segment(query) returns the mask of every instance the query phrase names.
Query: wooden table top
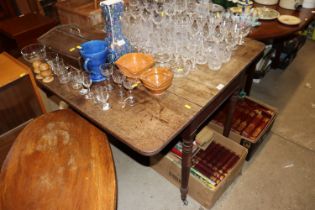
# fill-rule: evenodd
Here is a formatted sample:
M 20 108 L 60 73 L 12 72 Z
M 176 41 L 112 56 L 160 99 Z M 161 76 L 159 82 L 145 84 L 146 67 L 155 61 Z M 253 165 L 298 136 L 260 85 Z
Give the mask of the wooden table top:
M 278 5 L 274 5 L 270 6 L 262 5 L 255 3 L 256 8 L 257 7 L 266 7 L 271 8 L 277 10 L 280 14 L 281 15 L 290 15 L 298 17 L 301 19 L 301 23 L 298 25 L 293 26 L 285 25 L 279 22 L 277 19 L 273 20 L 260 20 L 261 24 L 260 26 L 253 28 L 253 29 L 249 35 L 249 37 L 254 39 L 263 41 L 272 39 L 285 37 L 290 35 L 302 29 L 309 24 L 312 20 L 314 15 L 312 12 L 314 9 L 308 9 L 302 8 L 299 10 L 290 10 L 282 8 Z
M 221 85 L 225 87 L 241 74 L 244 70 L 255 58 L 261 54 L 264 49 L 264 44 L 247 38 L 245 45 L 238 47 L 229 63 L 223 65 L 221 71 L 211 71 L 205 65 L 202 69 L 191 72 L 188 76 L 180 78 L 174 78 L 172 85 L 163 95 L 159 96 L 151 95 L 142 85 L 133 91 L 138 101 L 136 106 L 123 108 L 118 104 L 117 91 L 118 87 L 112 93 L 109 101 L 113 107 L 108 111 L 101 111 L 100 106 L 95 104 L 91 101 L 86 99 L 68 85 L 60 85 L 56 78 L 53 82 L 46 84 L 39 81 L 40 86 L 58 96 L 69 104 L 73 108 L 81 114 L 93 122 L 142 155 L 150 156 L 158 153 L 185 128 L 204 107 L 218 97 L 223 89 L 219 90 L 217 87 Z
M 43 115 L 29 123 L 18 136 L 7 157 L 1 170 L 0 179 L 0 209 L 13 210 L 39 209 L 44 210 L 66 209 L 95 210 L 112 210 L 116 209 L 116 197 L 117 191 L 115 170 L 111 150 L 106 137 L 103 132 L 82 118 L 71 110 L 62 110 Z

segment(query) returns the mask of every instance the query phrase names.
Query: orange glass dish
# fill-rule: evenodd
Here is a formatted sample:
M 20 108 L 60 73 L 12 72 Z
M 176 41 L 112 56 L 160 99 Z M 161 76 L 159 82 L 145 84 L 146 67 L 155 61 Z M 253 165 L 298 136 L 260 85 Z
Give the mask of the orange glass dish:
M 173 78 L 173 72 L 171 71 L 167 68 L 158 67 L 154 67 L 142 73 L 140 79 L 145 87 L 150 90 L 153 94 L 161 94 L 171 86 Z
M 142 73 L 146 70 L 152 67 L 155 63 L 153 56 L 149 55 L 150 54 L 136 53 L 128 53 L 119 58 L 115 63 L 117 66 L 125 76 L 133 78 L 139 78 Z

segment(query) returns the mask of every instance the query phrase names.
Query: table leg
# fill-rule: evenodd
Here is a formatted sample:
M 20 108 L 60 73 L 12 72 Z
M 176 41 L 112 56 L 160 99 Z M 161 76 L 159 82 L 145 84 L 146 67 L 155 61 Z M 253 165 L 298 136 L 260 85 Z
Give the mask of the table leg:
M 275 50 L 275 56 L 273 60 L 271 65 L 273 66 L 271 67 L 275 69 L 279 67 L 280 61 L 281 50 L 283 46 L 283 42 L 285 42 L 280 40 L 275 40 L 273 46 Z
M 256 66 L 257 64 L 263 56 L 263 52 L 253 61 L 255 62 L 252 62 L 246 71 L 246 79 L 243 89 L 244 87 L 244 90 L 249 97 L 250 93 L 253 81 L 253 76 L 256 69 Z
M 246 76 L 246 81 L 245 85 L 244 90 L 249 97 L 250 93 L 253 81 L 253 76 L 256 69 L 256 66 L 257 62 L 255 62 L 249 66 Z
M 224 127 L 223 134 L 225 137 L 228 137 L 232 126 L 232 122 L 235 109 L 237 101 L 238 101 L 238 95 L 239 91 L 237 91 L 230 97 L 229 102 L 229 107 L 227 117 L 225 121 Z
M 188 203 L 187 201 L 188 185 L 189 181 L 190 171 L 192 160 L 192 151 L 194 136 L 192 136 L 188 135 L 190 136 L 185 136 L 183 137 L 182 156 L 182 162 L 181 181 L 181 186 L 180 190 L 181 194 L 181 198 L 185 205 L 189 204 Z

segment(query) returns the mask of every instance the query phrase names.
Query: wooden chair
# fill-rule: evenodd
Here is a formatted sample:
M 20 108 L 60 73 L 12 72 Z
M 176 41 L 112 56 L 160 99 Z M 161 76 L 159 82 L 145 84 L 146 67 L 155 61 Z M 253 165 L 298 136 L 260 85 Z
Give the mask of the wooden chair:
M 39 210 L 111 210 L 116 208 L 116 181 L 115 170 L 110 147 L 105 134 L 69 109 L 54 112 L 45 114 L 34 120 L 27 125 L 18 136 L 7 157 L 1 170 L 0 179 L 0 209 L 7 210 L 24 210 L 28 209 Z

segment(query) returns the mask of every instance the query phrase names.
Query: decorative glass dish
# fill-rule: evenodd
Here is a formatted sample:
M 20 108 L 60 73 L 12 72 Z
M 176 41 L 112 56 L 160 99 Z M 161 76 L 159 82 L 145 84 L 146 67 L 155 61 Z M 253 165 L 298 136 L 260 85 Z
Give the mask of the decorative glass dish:
M 115 63 L 117 66 L 125 76 L 132 78 L 139 78 L 142 73 L 146 70 L 152 67 L 155 63 L 153 56 L 149 55 L 150 54 L 136 53 L 128 53 L 119 58 Z
M 23 48 L 22 47 L 21 53 L 24 59 L 29 62 L 32 63 L 37 60 L 43 60 L 45 58 L 46 54 L 45 45 L 35 43 L 33 44 L 28 45 Z
M 161 94 L 171 86 L 173 78 L 173 72 L 168 69 L 169 68 L 158 67 L 154 67 L 142 73 L 140 79 L 145 87 L 150 90 L 153 94 Z

